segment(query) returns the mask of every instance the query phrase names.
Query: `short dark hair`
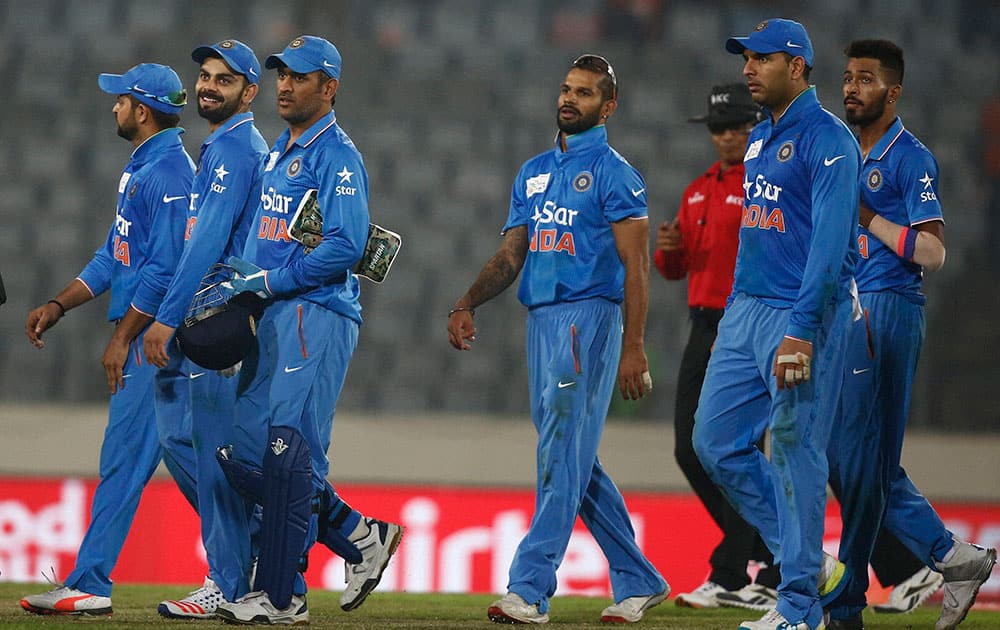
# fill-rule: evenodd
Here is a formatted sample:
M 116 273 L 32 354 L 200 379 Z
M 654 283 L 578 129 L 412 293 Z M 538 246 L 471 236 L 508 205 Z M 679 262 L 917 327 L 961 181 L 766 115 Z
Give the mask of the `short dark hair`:
M 144 103 L 133 95 L 129 94 L 128 96 L 132 103 L 133 108 L 140 104 L 146 107 L 157 126 L 161 130 L 177 127 L 180 122 L 180 114 L 169 114 L 156 109 Z
M 806 63 L 804 66 L 803 75 L 803 80 L 808 81 L 811 73 L 812 67 Z M 790 64 L 795 57 L 789 53 L 781 51 L 785 58 L 787 63 Z M 804 56 L 803 58 L 804 62 L 805 60 Z
M 892 41 L 881 39 L 853 40 L 843 51 L 848 58 L 868 58 L 877 59 L 887 71 L 890 82 L 902 84 L 904 73 L 904 61 L 902 49 Z
M 608 101 L 616 98 L 618 92 L 617 79 L 613 68 L 606 58 L 593 54 L 584 54 L 577 58 L 572 64 L 571 68 L 577 68 L 590 71 L 602 76 L 598 82 L 598 86 L 602 94 L 602 101 Z

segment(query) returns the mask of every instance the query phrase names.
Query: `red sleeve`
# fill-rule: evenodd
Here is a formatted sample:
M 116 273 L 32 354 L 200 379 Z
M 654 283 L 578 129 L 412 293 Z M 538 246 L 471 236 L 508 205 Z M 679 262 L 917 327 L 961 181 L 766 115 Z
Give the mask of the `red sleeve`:
M 680 249 L 669 252 L 656 249 L 654 253 L 654 265 L 666 280 L 679 280 L 686 277 L 689 264 L 687 253 L 683 243 Z M 694 181 L 684 192 L 678 215 L 681 232 L 684 233 L 687 220 L 687 200 L 690 195 L 690 190 L 694 185 Z

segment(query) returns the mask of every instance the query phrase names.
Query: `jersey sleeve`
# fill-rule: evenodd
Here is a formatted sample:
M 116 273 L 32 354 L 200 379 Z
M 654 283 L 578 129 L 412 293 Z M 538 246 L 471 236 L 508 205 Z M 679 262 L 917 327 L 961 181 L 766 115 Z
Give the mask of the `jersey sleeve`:
M 287 267 L 271 270 L 268 274 L 268 284 L 276 295 L 292 294 L 317 287 L 336 278 L 352 268 L 360 258 L 366 245 L 369 225 L 368 194 L 368 177 L 359 153 L 341 145 L 318 152 L 313 167 L 318 184 L 318 200 L 323 218 L 323 240 L 310 254 L 296 259 Z
M 192 204 L 197 206 L 196 220 L 191 227 L 190 235 L 184 246 L 176 271 L 155 318 L 163 324 L 175 328 L 180 324 L 201 281 L 209 267 L 221 259 L 232 238 L 236 224 L 243 219 L 243 213 L 260 165 L 254 154 L 247 152 L 224 152 L 224 143 L 217 142 L 208 146 L 202 157 L 200 168 L 204 176 L 195 179 L 198 190 L 192 190 Z
M 820 326 L 824 310 L 839 289 L 840 278 L 852 241 L 857 239 L 857 211 L 859 195 L 860 151 L 856 141 L 846 127 L 827 125 L 818 130 L 807 157 L 811 183 L 811 209 L 812 227 L 808 256 L 804 269 L 800 289 L 790 315 L 786 335 L 811 342 Z
M 110 289 L 114 262 L 113 246 L 116 232 L 115 225 L 112 224 L 106 241 L 102 247 L 96 250 L 91 260 L 78 275 L 78 279 L 84 283 L 95 297 Z
M 159 169 L 153 178 L 143 185 L 141 193 L 144 203 L 151 209 L 150 236 L 146 244 L 145 261 L 140 272 L 138 284 L 130 305 L 140 312 L 152 316 L 156 314 L 173 276 L 184 245 L 184 235 L 193 173 L 188 169 Z M 165 203 L 163 199 L 180 196 L 184 199 Z
M 934 220 L 944 220 L 938 194 L 938 164 L 928 150 L 921 148 L 921 150 L 911 152 L 900 164 L 898 185 L 906 208 L 910 226 Z
M 644 218 L 648 217 L 646 194 L 646 185 L 640 173 L 623 159 L 613 154 L 603 163 L 605 188 L 602 199 L 605 218 L 612 223 L 629 218 Z
M 500 232 L 504 233 L 509 230 L 516 227 L 527 225 L 529 220 L 528 207 L 528 186 L 525 174 L 525 168 L 523 165 L 515 179 L 511 191 L 511 198 L 507 221 Z

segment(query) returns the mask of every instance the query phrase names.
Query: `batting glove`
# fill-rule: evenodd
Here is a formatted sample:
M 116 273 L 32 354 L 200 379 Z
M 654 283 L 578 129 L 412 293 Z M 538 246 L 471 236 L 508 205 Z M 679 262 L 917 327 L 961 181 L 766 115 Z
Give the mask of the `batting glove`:
M 234 268 L 238 275 L 228 282 L 224 284 L 234 295 L 245 292 L 252 292 L 262 298 L 267 299 L 274 296 L 267 283 L 267 271 L 260 268 L 254 264 L 237 257 L 232 256 L 227 259 L 227 264 Z

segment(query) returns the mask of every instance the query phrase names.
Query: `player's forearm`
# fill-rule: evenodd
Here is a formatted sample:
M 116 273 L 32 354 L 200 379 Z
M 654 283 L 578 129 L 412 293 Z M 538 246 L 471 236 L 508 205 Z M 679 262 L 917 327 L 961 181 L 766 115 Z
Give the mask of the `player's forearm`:
M 904 260 L 918 264 L 928 271 L 935 271 L 943 266 L 946 252 L 944 245 L 940 239 L 932 233 L 911 228 L 894 223 L 876 214 L 871 220 L 866 229 Z
M 645 327 L 648 305 L 648 281 L 649 269 L 648 256 L 642 256 L 645 262 L 637 261 L 631 267 L 626 267 L 626 274 L 624 290 L 623 315 L 624 324 L 623 333 L 623 347 L 637 347 L 641 349 L 644 345 Z
M 51 300 L 56 303 L 63 309 L 62 314 L 94 298 L 89 287 L 81 279 L 77 278 L 72 281 Z
M 135 307 L 130 307 L 115 329 L 112 337 L 118 339 L 125 343 L 129 343 L 139 335 L 139 333 L 154 319 L 151 315 L 143 313 L 135 309 Z
M 510 229 L 506 234 L 503 245 L 484 266 L 477 278 L 467 292 L 456 302 L 456 307 L 469 308 L 474 308 L 497 296 L 512 284 L 517 277 L 523 267 L 527 251 L 527 229 L 525 225 Z

